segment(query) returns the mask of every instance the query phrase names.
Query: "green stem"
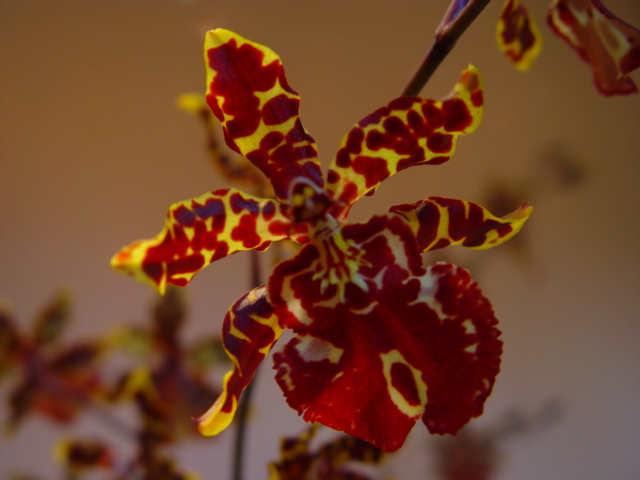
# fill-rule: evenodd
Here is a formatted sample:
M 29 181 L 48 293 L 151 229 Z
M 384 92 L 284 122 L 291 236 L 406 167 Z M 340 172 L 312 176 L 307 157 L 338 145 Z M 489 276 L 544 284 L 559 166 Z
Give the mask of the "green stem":
M 234 443 L 234 452 L 232 480 L 243 480 L 243 466 L 245 443 L 245 437 L 248 413 L 250 406 L 253 389 L 256 382 L 257 371 L 252 380 L 245 389 L 240 400 L 236 416 L 236 427 Z M 260 259 L 257 251 L 251 249 L 251 268 L 252 288 L 259 286 L 262 278 L 260 264 Z
M 455 7 L 455 0 L 453 0 L 441 23 L 436 31 L 434 42 L 402 93 L 402 96 L 417 96 L 431 77 L 438 67 L 455 45 L 458 39 L 478 16 L 491 0 L 470 0 L 469 2 L 453 21 L 448 20 Z

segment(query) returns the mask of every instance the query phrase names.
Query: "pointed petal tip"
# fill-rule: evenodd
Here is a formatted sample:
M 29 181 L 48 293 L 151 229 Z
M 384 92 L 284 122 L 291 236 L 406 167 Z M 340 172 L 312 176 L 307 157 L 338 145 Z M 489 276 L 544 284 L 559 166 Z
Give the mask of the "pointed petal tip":
M 473 64 L 469 64 L 465 70 L 461 74 L 460 80 L 454 88 L 454 94 L 459 92 L 460 87 L 464 87 L 468 92 L 472 93 L 476 91 L 484 88 L 482 76 L 477 68 Z
M 236 398 L 232 397 L 233 406 L 231 412 L 223 412 L 222 408 L 226 402 L 227 396 L 226 390 L 223 392 L 209 409 L 202 415 L 194 420 L 197 424 L 197 429 L 200 434 L 207 437 L 217 435 L 227 428 L 232 422 L 237 406 Z M 233 372 L 229 372 L 225 377 L 225 385 L 227 379 L 231 374 Z
M 115 270 L 128 276 L 130 276 L 143 283 L 151 285 L 159 294 L 163 295 L 166 291 L 166 274 L 160 278 L 160 284 L 154 281 L 142 270 L 142 263 L 144 258 L 145 252 L 144 244 L 145 240 L 139 240 L 120 249 L 110 260 L 110 266 Z
M 532 214 L 533 210 L 533 206 L 529 202 L 525 202 L 516 210 L 502 217 L 504 219 L 521 220 L 525 220 Z

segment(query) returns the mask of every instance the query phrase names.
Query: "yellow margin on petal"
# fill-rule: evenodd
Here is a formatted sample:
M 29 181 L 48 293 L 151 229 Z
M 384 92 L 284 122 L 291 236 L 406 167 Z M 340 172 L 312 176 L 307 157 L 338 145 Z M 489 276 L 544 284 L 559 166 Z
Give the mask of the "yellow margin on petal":
M 146 256 L 147 250 L 151 247 L 159 245 L 161 242 L 165 233 L 166 226 L 162 232 L 152 239 L 146 240 L 139 240 L 123 248 L 112 257 L 110 261 L 110 266 L 114 269 L 132 277 L 141 282 L 151 285 L 162 295 L 165 294 L 167 281 L 166 264 L 162 263 L 163 273 L 160 279 L 160 284 L 158 284 L 144 272 L 142 268 L 132 268 L 131 265 L 141 266 Z
M 419 418 L 422 414 L 427 403 L 427 386 L 421 376 L 421 372 L 412 366 L 403 356 L 398 350 L 392 350 L 388 352 L 381 354 L 380 358 L 383 364 L 383 373 L 387 383 L 388 392 L 393 403 L 395 404 L 399 411 L 411 418 Z M 392 386 L 391 369 L 394 363 L 401 363 L 407 366 L 411 372 L 416 385 L 420 401 L 420 405 L 410 405 L 405 398 L 396 388 Z
M 501 244 L 508 240 L 518 233 L 532 213 L 533 211 L 533 207 L 525 203 L 518 209 L 498 219 L 499 218 L 493 217 L 498 220 L 505 221 L 513 228 L 510 232 L 502 237 L 498 237 L 496 231 L 491 231 L 487 233 L 487 239 L 483 245 L 467 248 L 479 250 L 491 248 Z
M 205 436 L 213 436 L 218 434 L 227 428 L 231 423 L 237 408 L 237 401 L 235 397 L 232 398 L 233 405 L 230 412 L 222 412 L 221 410 L 226 401 L 228 393 L 228 385 L 235 370 L 230 370 L 225 376 L 223 381 L 224 387 L 222 393 L 215 402 L 203 415 L 196 419 L 198 432 Z
M 239 47 L 245 44 L 249 44 L 264 54 L 262 65 L 265 66 L 271 63 L 275 60 L 280 60 L 279 56 L 270 49 L 260 44 L 250 41 L 235 33 L 226 29 L 218 28 L 207 32 L 205 36 L 204 53 L 205 65 L 208 65 L 208 50 L 225 44 L 234 39 Z M 206 84 L 207 92 L 216 74 L 215 70 L 206 67 Z
M 529 70 L 533 62 L 540 54 L 542 47 L 542 36 L 533 17 L 524 5 L 520 6 L 519 0 L 505 0 L 501 10 L 501 14 L 497 23 L 496 34 L 496 38 L 499 48 L 512 63 L 516 69 L 523 72 Z M 505 43 L 502 38 L 505 28 L 505 24 L 502 20 L 503 12 L 511 2 L 515 10 L 521 7 L 526 15 L 534 40 L 533 46 L 528 50 L 521 52 L 522 45 L 517 41 L 510 44 Z M 518 61 L 514 61 L 508 53 L 516 53 L 523 56 Z M 523 21 L 522 14 L 519 17 L 519 24 Z M 514 48 L 519 51 L 514 51 Z

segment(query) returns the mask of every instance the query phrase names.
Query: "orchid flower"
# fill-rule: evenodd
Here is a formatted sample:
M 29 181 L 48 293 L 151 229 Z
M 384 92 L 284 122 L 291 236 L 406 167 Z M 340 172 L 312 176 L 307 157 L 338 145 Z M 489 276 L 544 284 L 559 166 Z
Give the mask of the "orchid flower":
M 594 74 L 594 83 L 599 92 L 606 96 L 637 93 L 637 86 L 627 75 L 640 66 L 640 30 L 623 21 L 607 9 L 600 0 L 553 0 L 548 10 L 547 21 L 553 32 L 574 48 L 582 60 L 589 64 Z M 526 7 L 517 0 L 506 0 L 503 6 L 497 28 L 497 39 L 499 47 L 518 70 L 527 70 L 540 52 L 542 39 L 535 22 Z M 464 5 L 471 0 L 461 0 Z
M 77 342 L 70 345 L 61 344 L 60 339 L 70 320 L 70 300 L 67 292 L 61 292 L 46 305 L 36 317 L 31 332 L 25 333 L 19 331 L 16 320 L 6 307 L 0 303 L 0 381 L 5 373 L 19 372 L 18 385 L 13 388 L 9 398 L 9 409 L 8 428 L 14 431 L 28 414 L 37 412 L 59 423 L 68 423 L 75 419 L 82 407 L 103 393 L 103 384 L 97 368 L 103 348 L 99 342 L 93 341 Z
M 316 448 L 312 448 L 311 444 L 318 432 L 318 424 L 314 424 L 303 431 L 300 435 L 282 438 L 280 446 L 281 458 L 277 461 L 269 464 L 269 480 L 381 480 L 382 478 L 376 470 L 385 457 L 384 453 L 367 442 L 349 435 L 340 435 L 328 442 L 322 444 Z
M 637 93 L 637 86 L 627 75 L 640 66 L 640 30 L 619 19 L 598 0 L 554 0 L 550 7 L 547 20 L 553 31 L 576 50 L 581 59 L 589 64 L 594 74 L 594 82 L 600 93 L 606 96 Z
M 153 441 L 150 434 L 140 434 L 138 451 L 131 458 L 123 457 L 121 452 L 101 441 L 74 438 L 61 440 L 54 449 L 53 457 L 64 468 L 67 479 L 94 478 L 97 471 L 101 471 L 109 476 L 99 477 L 121 480 L 134 478 L 139 479 L 168 480 L 195 480 L 201 477 L 192 473 L 181 471 L 175 461 L 157 448 L 158 447 L 149 443 Z M 126 454 L 131 453 L 130 448 Z
M 190 418 L 206 409 L 221 392 L 211 387 L 206 380 L 206 370 L 220 358 L 220 365 L 227 366 L 226 358 L 219 337 L 201 339 L 195 346 L 187 346 L 181 340 L 180 335 L 185 319 L 185 307 L 178 288 L 171 288 L 157 301 L 152 311 L 152 326 L 119 328 L 110 340 L 114 345 L 144 358 L 139 365 L 122 376 L 112 394 L 113 400 L 134 399 L 141 413 L 143 428 L 150 426 L 156 436 L 168 443 L 189 434 L 198 434 Z
M 198 271 L 217 260 L 244 249 L 266 250 L 273 241 L 289 239 L 304 245 L 294 257 L 277 264 L 266 285 L 254 289 L 232 304 L 223 322 L 223 342 L 234 366 L 225 376 L 222 394 L 197 423 L 204 435 L 215 435 L 230 425 L 242 392 L 285 328 L 296 335 L 274 355 L 276 377 L 289 405 L 310 422 L 317 422 L 359 437 L 388 452 L 398 449 L 419 417 L 433 434 L 456 433 L 470 418 L 480 415 L 498 373 L 502 346 L 491 306 L 465 269 L 441 262 L 425 270 L 420 253 L 454 244 L 479 249 L 498 245 L 518 232 L 533 209 L 525 205 L 506 217 L 496 218 L 478 204 L 433 196 L 410 205 L 394 205 L 388 212 L 361 223 L 346 224 L 350 207 L 363 195 L 371 195 L 385 178 L 416 165 L 439 165 L 451 159 L 458 136 L 475 130 L 483 112 L 483 89 L 480 75 L 472 65 L 463 72 L 448 98 L 436 101 L 412 97 L 400 97 L 362 119 L 346 135 L 324 181 L 315 143 L 299 119 L 299 96 L 288 84 L 280 58 L 270 49 L 221 28 L 206 34 L 207 102 L 221 123 L 228 147 L 245 156 L 269 178 L 277 198 L 257 198 L 232 188 L 219 190 L 170 206 L 163 231 L 152 239 L 138 241 L 122 249 L 112 258 L 112 266 L 164 292 L 168 283 L 185 286 Z

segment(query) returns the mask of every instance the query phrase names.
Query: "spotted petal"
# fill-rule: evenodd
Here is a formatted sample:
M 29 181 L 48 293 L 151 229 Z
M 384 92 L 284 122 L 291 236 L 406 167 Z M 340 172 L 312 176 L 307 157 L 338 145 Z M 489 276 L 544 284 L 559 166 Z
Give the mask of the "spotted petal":
M 241 250 L 255 249 L 261 251 L 267 249 L 272 241 L 288 238 L 303 239 L 306 225 L 298 225 L 294 231 L 290 221 L 283 212 L 284 206 L 275 200 L 257 198 L 234 189 L 221 189 L 193 199 L 177 203 L 170 207 L 162 232 L 152 239 L 137 241 L 119 251 L 111 260 L 111 266 L 143 282 L 150 283 L 163 294 L 168 283 L 180 286 L 186 285 L 197 272 L 212 262 Z
M 207 89 L 206 100 L 215 115 L 222 123 L 226 141 L 231 148 L 245 156 L 269 178 L 279 199 L 287 200 L 290 181 L 296 177 L 304 177 L 323 187 L 323 181 L 316 147 L 313 139 L 302 126 L 299 115 L 299 95 L 288 85 L 281 61 L 277 54 L 268 48 L 248 40 L 228 30 L 217 29 L 208 32 L 205 41 L 205 61 L 207 72 Z
M 245 387 L 250 383 L 259 365 L 266 356 L 283 331 L 283 327 L 266 297 L 266 288 L 261 286 L 246 294 L 233 304 L 225 317 L 223 327 L 223 344 L 234 365 L 233 369 L 224 376 L 223 392 L 205 414 L 197 420 L 199 432 L 206 436 L 218 434 L 230 424 L 237 408 L 240 396 Z
M 533 18 L 526 7 L 517 0 L 506 0 L 502 8 L 497 27 L 497 40 L 499 47 L 505 55 L 514 65 L 519 70 L 523 71 L 529 69 L 533 61 L 536 59 L 540 52 L 542 44 L 542 38 L 535 22 Z
M 525 205 L 502 218 L 495 217 L 489 211 L 478 205 L 467 201 L 437 197 L 430 198 L 411 204 L 397 205 L 391 208 L 391 212 L 400 214 L 409 222 L 417 240 L 420 251 L 426 251 L 438 249 L 451 245 L 462 245 L 466 247 L 477 249 L 485 249 L 499 245 L 514 236 L 522 227 L 532 212 L 534 207 Z
M 553 0 L 549 10 L 547 20 L 553 31 L 575 49 L 582 60 L 589 64 L 594 74 L 594 82 L 600 93 L 607 96 L 619 94 L 628 94 L 637 92 L 637 86 L 627 75 L 640 66 L 640 30 L 622 21 L 603 6 L 599 0 Z
M 443 100 L 435 101 L 411 97 L 401 97 L 364 118 L 344 137 L 340 148 L 329 169 L 327 189 L 341 205 L 333 213 L 336 218 L 343 218 L 347 215 L 349 207 L 359 198 L 366 194 L 372 194 L 383 180 L 397 172 L 416 165 L 428 164 L 437 165 L 448 161 L 455 150 L 456 140 L 459 135 L 472 132 L 479 124 L 483 110 L 483 89 L 480 74 L 472 65 L 462 73 L 450 96 Z
M 361 438 L 386 451 L 399 449 L 412 427 L 420 416 L 432 433 L 454 433 L 470 419 L 480 414 L 498 373 L 501 344 L 492 309 L 466 271 L 449 264 L 437 264 L 425 272 L 412 230 L 398 214 L 372 218 L 368 223 L 343 227 L 341 238 L 350 249 L 336 249 L 328 238 L 308 244 L 292 259 L 278 264 L 269 282 L 269 297 L 278 315 L 298 335 L 274 355 L 277 380 L 291 407 L 299 411 L 306 421 L 318 422 Z M 333 282 L 326 282 L 327 274 L 322 268 L 329 249 L 337 270 L 344 272 L 342 289 Z

